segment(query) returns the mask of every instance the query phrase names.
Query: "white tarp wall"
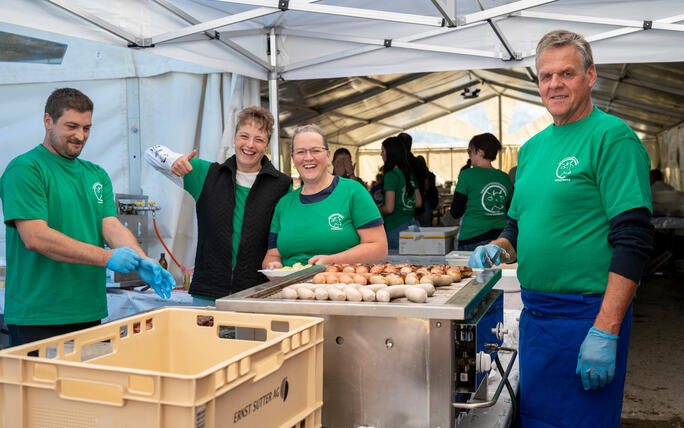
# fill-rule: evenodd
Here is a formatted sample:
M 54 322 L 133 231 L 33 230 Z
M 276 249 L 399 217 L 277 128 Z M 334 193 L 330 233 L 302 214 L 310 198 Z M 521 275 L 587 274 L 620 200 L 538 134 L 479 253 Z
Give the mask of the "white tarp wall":
M 234 152 L 232 144 L 235 112 L 245 107 L 259 104 L 258 80 L 184 63 L 144 52 L 110 46 L 0 23 L 0 30 L 67 44 L 68 49 L 61 65 L 0 62 L 0 175 L 14 157 L 31 149 L 43 141 L 44 127 L 42 120 L 45 101 L 52 90 L 61 87 L 75 87 L 90 97 L 94 103 L 93 128 L 80 158 L 100 164 L 109 173 L 115 193 L 137 193 L 141 191 L 163 208 L 156 214 L 161 235 L 182 264 L 193 265 L 196 242 L 194 202 L 188 194 L 145 164 L 140 155 L 151 145 L 163 144 L 178 152 L 188 153 L 195 147 L 202 159 L 222 161 Z M 150 240 L 150 256 L 157 258 L 163 249 L 156 238 Z M 5 227 L 0 229 L 0 261 L 5 257 Z M 181 273 L 173 266 L 172 273 L 178 277 Z

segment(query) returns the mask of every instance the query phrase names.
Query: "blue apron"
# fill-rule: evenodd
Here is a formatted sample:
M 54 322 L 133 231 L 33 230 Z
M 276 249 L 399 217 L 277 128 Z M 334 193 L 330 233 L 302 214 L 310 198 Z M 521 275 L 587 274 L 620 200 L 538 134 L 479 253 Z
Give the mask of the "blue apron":
M 603 295 L 548 294 L 530 291 L 522 288 L 522 297 L 524 305 L 519 324 L 520 384 L 520 428 L 579 427 L 619 427 L 621 414 L 629 340 L 632 320 L 632 304 L 628 309 L 621 326 L 617 348 L 616 372 L 613 382 L 601 389 L 585 391 L 582 386 L 580 376 L 575 373 L 579 349 L 599 310 Z

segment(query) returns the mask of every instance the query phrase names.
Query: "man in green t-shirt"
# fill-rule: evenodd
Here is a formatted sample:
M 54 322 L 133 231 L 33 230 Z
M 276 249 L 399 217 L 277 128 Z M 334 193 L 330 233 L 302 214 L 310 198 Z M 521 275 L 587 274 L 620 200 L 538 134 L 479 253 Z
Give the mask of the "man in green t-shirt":
M 78 158 L 91 131 L 93 104 L 89 98 L 76 89 L 64 88 L 54 91 L 47 100 L 44 117 L 45 136 L 42 144 L 12 160 L 0 179 L 0 196 L 2 200 L 6 230 L 6 256 L 7 260 L 5 321 L 9 327 L 10 345 L 14 346 L 97 325 L 107 314 L 105 267 L 117 272 L 126 273 L 134 270 L 163 297 L 169 297 L 174 284 L 172 276 L 155 261 L 146 257 L 133 235 L 117 218 L 111 182 L 106 172 L 99 166 Z M 104 249 L 104 243 L 114 249 Z
M 546 34 L 537 45 L 537 64 L 541 99 L 555 122 L 525 143 L 519 153 L 514 195 L 509 212 L 510 221 L 498 239 L 475 250 L 469 264 L 481 268 L 493 262 L 519 260 L 518 274 L 525 306 L 520 317 L 520 423 L 526 427 L 571 426 L 619 427 L 631 323 L 632 301 L 651 249 L 653 230 L 650 220 L 651 203 L 648 177 L 650 162 L 647 152 L 633 131 L 621 120 L 598 110 L 591 102 L 591 89 L 597 78 L 589 43 L 580 35 L 562 30 Z

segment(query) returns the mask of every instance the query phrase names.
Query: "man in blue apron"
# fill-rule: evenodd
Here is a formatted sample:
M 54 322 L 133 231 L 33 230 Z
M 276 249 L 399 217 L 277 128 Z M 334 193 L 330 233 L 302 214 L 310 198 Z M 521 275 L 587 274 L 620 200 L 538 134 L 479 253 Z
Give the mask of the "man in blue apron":
M 476 249 L 470 260 L 470 266 L 479 267 L 517 260 L 524 307 L 520 320 L 520 423 L 524 427 L 619 427 L 632 315 L 632 300 L 652 246 L 651 203 L 649 188 L 649 156 L 635 133 L 621 120 L 594 108 L 590 96 L 596 73 L 589 44 L 581 35 L 561 30 L 546 34 L 536 47 L 540 97 L 555 122 L 521 146 L 514 193 L 507 226 L 498 239 Z

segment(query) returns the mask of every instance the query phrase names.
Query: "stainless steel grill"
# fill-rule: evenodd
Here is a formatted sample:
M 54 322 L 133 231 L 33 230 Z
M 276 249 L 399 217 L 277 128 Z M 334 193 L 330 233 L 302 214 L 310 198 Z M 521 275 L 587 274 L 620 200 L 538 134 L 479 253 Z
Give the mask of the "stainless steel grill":
M 288 285 L 309 280 L 324 267 L 316 266 L 251 288 L 216 301 L 218 310 L 321 316 L 326 319 L 324 349 L 324 392 L 323 425 L 327 427 L 450 427 L 457 424 L 457 412 L 452 405 L 455 400 L 469 398 L 483 383 L 487 373 L 478 373 L 476 363 L 488 344 L 502 344 L 497 335 L 497 324 L 503 322 L 503 296 L 501 291 L 491 289 L 501 277 L 500 269 L 486 269 L 474 277 L 448 287 L 442 287 L 425 303 L 414 303 L 401 298 L 388 303 L 281 299 L 280 291 Z

